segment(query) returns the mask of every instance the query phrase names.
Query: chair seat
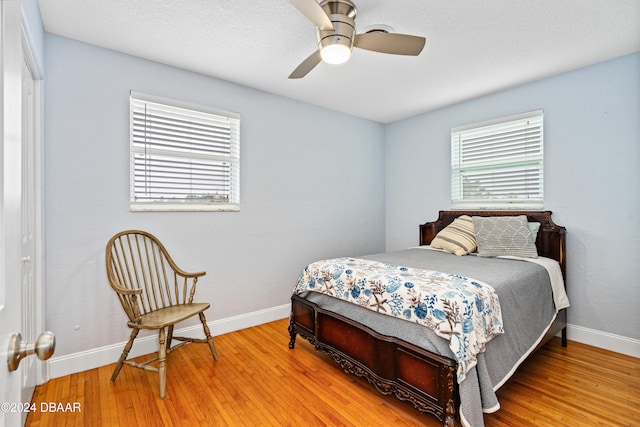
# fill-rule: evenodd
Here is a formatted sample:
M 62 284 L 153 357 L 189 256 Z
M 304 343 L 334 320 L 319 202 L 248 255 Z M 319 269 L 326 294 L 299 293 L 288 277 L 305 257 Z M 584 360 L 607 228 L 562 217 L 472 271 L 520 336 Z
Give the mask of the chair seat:
M 191 303 L 172 306 L 156 310 L 147 314 L 143 315 L 139 324 L 129 322 L 131 326 L 141 329 L 157 329 L 167 327 L 204 311 L 210 307 L 210 303 Z

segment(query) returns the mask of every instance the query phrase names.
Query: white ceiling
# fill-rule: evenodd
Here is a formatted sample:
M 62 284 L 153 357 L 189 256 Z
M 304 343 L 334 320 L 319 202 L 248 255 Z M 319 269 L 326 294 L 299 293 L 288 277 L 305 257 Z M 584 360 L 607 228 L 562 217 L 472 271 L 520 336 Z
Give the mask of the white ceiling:
M 301 80 L 289 80 L 288 76 L 316 47 L 315 27 L 286 0 L 39 0 L 44 26 L 48 32 L 163 63 L 376 121 L 387 123 L 469 99 L 631 53 L 640 51 L 640 0 L 354 0 L 358 11 L 356 23 L 358 33 L 380 24 L 391 27 L 396 32 L 427 37 L 426 47 L 418 58 L 390 55 L 356 49 L 347 64 L 332 66 L 322 63 Z

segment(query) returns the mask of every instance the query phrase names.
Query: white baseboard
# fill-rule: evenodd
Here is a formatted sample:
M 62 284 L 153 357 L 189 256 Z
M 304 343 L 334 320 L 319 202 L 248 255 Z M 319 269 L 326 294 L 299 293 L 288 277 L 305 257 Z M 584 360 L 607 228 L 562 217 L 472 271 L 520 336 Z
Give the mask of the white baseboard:
M 48 378 L 56 378 L 92 369 L 114 363 L 119 357 L 126 342 L 111 345 L 59 357 L 54 357 L 47 361 Z M 567 328 L 567 335 L 568 339 L 612 351 L 640 358 L 640 340 L 633 339 L 569 324 Z M 290 304 L 280 306 L 214 321 L 208 323 L 214 335 L 220 335 L 288 317 L 290 313 Z M 155 334 L 138 338 L 130 354 L 132 358 L 157 351 L 157 338 Z M 177 330 L 173 333 L 180 336 L 202 337 L 201 324 Z
M 575 325 L 568 324 L 567 329 L 567 339 L 579 342 L 585 344 L 638 358 L 640 358 L 640 340 L 591 329 Z
M 56 378 L 92 369 L 114 363 L 119 359 L 126 342 L 124 342 L 59 357 L 53 357 L 47 361 L 48 379 Z M 290 304 L 284 305 L 219 320 L 208 322 L 212 335 L 216 336 L 270 322 L 288 317 L 290 313 Z M 158 347 L 157 334 L 137 338 L 129 356 L 135 357 L 156 352 Z M 203 338 L 202 327 L 200 323 L 197 325 L 175 330 L 173 335 L 199 338 Z

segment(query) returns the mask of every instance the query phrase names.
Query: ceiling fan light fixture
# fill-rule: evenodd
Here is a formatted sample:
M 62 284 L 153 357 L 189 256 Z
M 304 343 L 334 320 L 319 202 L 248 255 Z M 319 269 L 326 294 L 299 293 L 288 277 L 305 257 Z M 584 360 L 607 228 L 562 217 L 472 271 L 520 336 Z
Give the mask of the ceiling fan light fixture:
M 323 0 L 319 3 L 315 0 L 289 0 L 295 7 L 316 26 L 316 32 L 319 48 L 310 55 L 289 75 L 289 79 L 298 79 L 304 77 L 315 67 L 322 62 L 330 64 L 341 64 L 347 61 L 350 57 L 353 47 L 375 52 L 398 55 L 416 56 L 420 54 L 424 47 L 426 41 L 425 37 L 395 33 L 391 27 L 382 24 L 369 26 L 365 32 L 357 34 L 355 20 L 357 13 L 354 3 L 350 0 Z
M 344 63 L 350 58 L 351 52 L 350 44 L 346 45 L 342 43 L 328 43 L 321 46 L 320 53 L 323 61 L 329 64 L 333 64 L 335 65 Z
M 341 64 L 347 61 L 351 54 L 353 46 L 353 41 L 355 37 L 355 23 L 353 19 L 348 16 L 332 14 L 329 18 L 334 26 L 333 30 L 317 30 L 318 44 L 321 57 L 324 62 L 330 64 Z

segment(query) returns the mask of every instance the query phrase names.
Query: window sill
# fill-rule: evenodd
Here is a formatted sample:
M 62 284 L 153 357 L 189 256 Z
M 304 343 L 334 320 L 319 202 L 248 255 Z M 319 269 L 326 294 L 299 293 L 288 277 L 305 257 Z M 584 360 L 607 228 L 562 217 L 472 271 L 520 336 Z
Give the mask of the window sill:
M 239 204 L 211 204 L 167 203 L 130 203 L 130 211 L 133 212 L 202 212 L 206 211 L 227 212 L 237 212 L 241 210 Z

